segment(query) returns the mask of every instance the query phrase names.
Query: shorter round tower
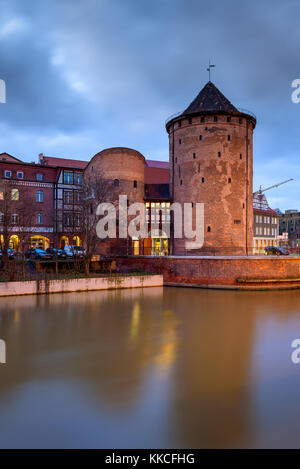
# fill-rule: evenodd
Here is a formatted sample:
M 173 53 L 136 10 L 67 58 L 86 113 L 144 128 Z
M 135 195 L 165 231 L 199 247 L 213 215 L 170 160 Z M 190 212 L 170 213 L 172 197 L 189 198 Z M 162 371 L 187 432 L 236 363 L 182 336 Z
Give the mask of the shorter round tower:
M 105 193 L 105 199 L 101 202 L 109 202 L 115 205 L 117 217 L 119 213 L 118 208 L 119 195 L 127 195 L 127 206 L 136 202 L 144 203 L 144 181 L 145 159 L 141 153 L 133 149 L 121 147 L 116 147 L 103 150 L 98 153 L 92 158 L 84 172 L 84 181 L 91 184 L 97 181 L 108 189 Z M 124 239 L 119 237 L 119 227 L 117 218 L 117 237 L 114 239 L 108 239 L 104 242 L 99 242 L 97 251 L 104 254 L 131 254 L 134 245 L 129 238 Z M 129 222 L 132 217 L 128 217 Z

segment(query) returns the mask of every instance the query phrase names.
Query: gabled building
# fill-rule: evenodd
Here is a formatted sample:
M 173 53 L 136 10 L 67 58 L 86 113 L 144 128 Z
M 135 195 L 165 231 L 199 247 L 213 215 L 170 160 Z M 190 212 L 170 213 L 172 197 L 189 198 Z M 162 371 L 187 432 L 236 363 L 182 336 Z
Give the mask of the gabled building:
M 279 217 L 278 213 L 274 210 L 270 208 L 265 194 L 255 193 L 253 195 L 253 254 L 264 254 L 266 247 L 271 246 L 278 246 L 279 244 L 278 236 L 279 232 L 279 225 L 278 221 Z

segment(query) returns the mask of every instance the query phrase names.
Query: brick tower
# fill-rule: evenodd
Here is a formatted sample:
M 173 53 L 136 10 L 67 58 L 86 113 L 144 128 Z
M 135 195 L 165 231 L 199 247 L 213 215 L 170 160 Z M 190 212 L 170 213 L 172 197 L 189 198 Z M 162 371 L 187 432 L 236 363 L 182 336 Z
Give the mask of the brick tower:
M 200 249 L 187 249 L 186 238 L 178 239 L 173 239 L 173 253 L 179 255 L 201 255 L 205 254 L 238 255 L 252 253 L 253 233 L 252 179 L 253 175 L 253 133 L 256 123 L 256 118 L 250 113 L 237 108 L 209 81 L 185 111 L 178 115 L 169 119 L 166 124 L 166 129 L 169 135 L 170 169 L 170 182 L 173 201 L 182 203 L 204 203 L 204 246 Z M 193 226 L 195 226 L 195 210 L 193 210 Z

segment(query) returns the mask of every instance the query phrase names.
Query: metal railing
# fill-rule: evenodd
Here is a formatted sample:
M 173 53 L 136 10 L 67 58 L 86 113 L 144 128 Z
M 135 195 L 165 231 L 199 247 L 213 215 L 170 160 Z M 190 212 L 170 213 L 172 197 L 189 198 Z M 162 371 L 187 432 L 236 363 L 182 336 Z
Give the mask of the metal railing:
M 243 114 L 246 114 L 252 117 L 256 120 L 257 120 L 257 118 L 255 114 L 253 112 L 246 109 L 237 107 L 237 111 Z M 171 121 L 177 117 L 179 117 L 185 111 L 180 111 L 176 113 L 175 113 L 168 117 L 165 121 L 165 126 Z M 211 112 L 215 112 L 217 113 L 222 112 L 221 110 L 213 109 L 206 109 L 206 110 L 202 112 L 205 113 L 205 111 Z M 231 114 L 231 111 L 224 111 L 225 114 Z M 194 114 L 192 113 L 188 114 L 187 113 L 187 117 L 188 115 L 192 116 Z M 195 115 L 197 114 L 196 112 Z

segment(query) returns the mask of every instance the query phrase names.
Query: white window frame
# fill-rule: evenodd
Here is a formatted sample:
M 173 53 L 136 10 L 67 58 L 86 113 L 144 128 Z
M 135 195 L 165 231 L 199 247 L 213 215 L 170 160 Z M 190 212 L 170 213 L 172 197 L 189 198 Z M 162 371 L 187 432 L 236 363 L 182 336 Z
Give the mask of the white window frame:
M 36 193 L 36 202 L 39 202 L 40 203 L 44 201 L 44 194 L 42 190 L 37 190 Z

